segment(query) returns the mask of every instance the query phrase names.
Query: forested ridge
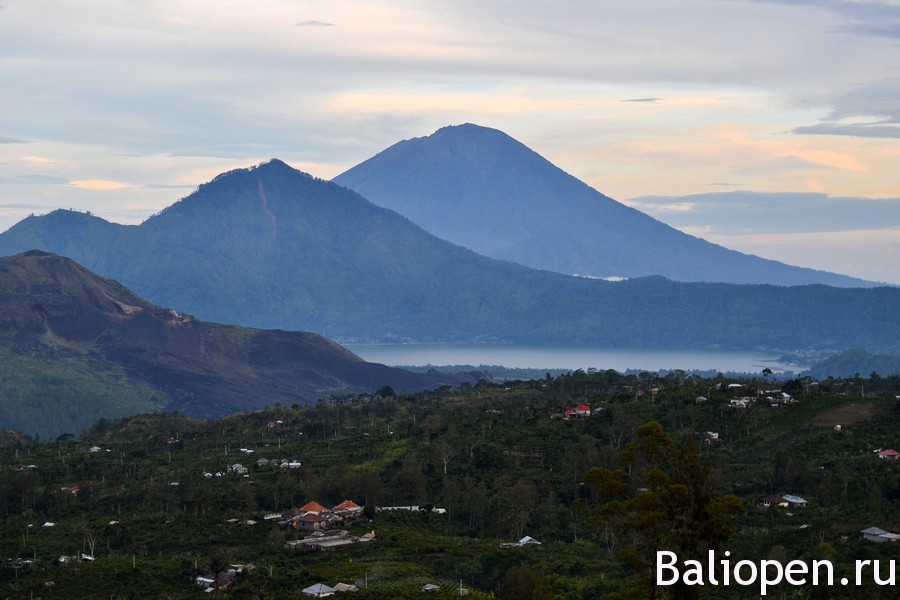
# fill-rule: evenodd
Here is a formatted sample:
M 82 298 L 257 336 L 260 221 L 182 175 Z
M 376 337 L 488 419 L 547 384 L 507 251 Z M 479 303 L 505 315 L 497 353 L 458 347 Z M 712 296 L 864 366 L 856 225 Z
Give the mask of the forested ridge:
M 655 586 L 651 575 L 655 549 L 667 549 L 689 558 L 713 548 L 746 560 L 832 559 L 841 574 L 858 558 L 896 559 L 900 545 L 861 542 L 859 531 L 875 525 L 889 531 L 900 519 L 900 461 L 882 460 L 872 451 L 900 445 L 896 431 L 900 378 L 798 379 L 776 384 L 763 376 L 746 380 L 704 379 L 675 372 L 665 375 L 578 371 L 554 378 L 449 388 L 411 395 L 384 388 L 377 393 L 334 397 L 314 407 L 279 406 L 211 421 L 191 420 L 178 415 L 144 415 L 99 421 L 83 434 L 38 443 L 11 433 L 2 438 L 2 588 L 8 597 L 190 598 L 202 594 L 195 577 L 213 574 L 222 583 L 217 596 L 240 598 L 286 597 L 316 583 L 357 585 L 357 598 L 418 597 L 426 584 L 440 586 L 437 597 L 450 597 L 461 584 L 474 597 L 539 598 L 756 597 L 757 589 Z M 288 523 L 292 510 L 314 500 L 331 509 L 348 499 L 363 510 L 326 528 L 343 529 L 354 542 L 374 532 L 374 540 L 321 550 L 290 547 L 309 535 Z M 810 598 L 878 598 L 891 591 L 870 583 L 866 588 L 776 588 Z M 801 495 L 809 504 L 802 508 L 758 507 L 761 498 L 775 494 Z M 418 510 L 381 511 L 389 506 L 416 506 Z M 526 535 L 542 543 L 518 545 Z M 592 416 L 575 417 L 588 406 Z
M 394 212 L 376 206 L 349 189 L 316 179 L 274 159 L 257 167 L 226 172 L 138 226 L 117 225 L 90 215 L 62 210 L 24 220 L 0 235 L 0 255 L 39 249 L 69 257 L 102 276 L 115 279 L 146 300 L 209 321 L 255 327 L 314 332 L 340 342 L 399 343 L 413 341 L 495 342 L 661 348 L 819 349 L 859 348 L 889 354 L 900 352 L 900 288 L 837 288 L 820 285 L 781 286 L 675 282 L 655 275 L 616 282 L 569 276 L 485 257 L 435 237 Z M 627 230 L 629 245 L 642 246 L 652 243 L 652 237 Z

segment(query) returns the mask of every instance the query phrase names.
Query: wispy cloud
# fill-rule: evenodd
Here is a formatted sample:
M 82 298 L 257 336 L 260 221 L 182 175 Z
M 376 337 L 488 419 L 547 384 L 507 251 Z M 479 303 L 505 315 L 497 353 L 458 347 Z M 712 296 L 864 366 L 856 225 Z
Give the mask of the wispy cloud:
M 836 197 L 821 193 L 765 193 L 742 191 L 731 191 L 677 196 L 652 196 L 633 198 L 628 204 L 681 229 L 714 231 L 722 235 L 751 235 L 757 233 L 800 233 L 891 228 L 900 229 L 900 197 L 875 199 L 852 197 Z M 683 206 L 691 210 L 671 210 Z
M 22 139 L 18 138 L 6 137 L 0 137 L 0 144 L 20 144 L 27 143 L 27 140 Z
M 62 177 L 52 175 L 36 173 L 29 173 L 20 175 L 15 178 L 15 181 L 23 183 L 34 184 L 48 184 L 55 185 L 68 183 L 69 179 Z
M 897 100 L 900 96 L 900 78 L 892 78 L 857 87 L 838 96 L 834 102 L 834 108 L 816 124 L 797 127 L 792 132 L 799 134 L 834 135 L 880 138 L 900 138 L 900 105 Z
M 24 156 L 20 159 L 29 163 L 45 165 L 53 165 L 57 164 L 57 160 L 51 158 L 39 156 Z
M 294 26 L 301 27 L 330 27 L 334 26 L 334 23 L 318 20 L 307 20 L 298 23 Z
M 93 179 L 91 180 L 76 180 L 68 182 L 70 186 L 83 189 L 103 191 L 110 190 L 118 190 L 130 187 L 126 184 L 120 182 L 107 180 L 99 180 Z
M 634 98 L 624 99 L 623 102 L 644 103 L 652 103 L 661 102 L 663 98 L 653 97 L 644 97 L 642 98 Z
M 671 203 L 664 203 L 655 205 L 655 209 L 660 212 L 666 213 L 675 212 L 684 213 L 693 211 L 698 206 L 694 203 L 688 202 L 675 202 Z
M 796 127 L 792 133 L 811 135 L 830 135 L 875 138 L 900 138 L 900 125 L 884 122 L 885 123 L 862 124 L 823 123 L 815 125 Z

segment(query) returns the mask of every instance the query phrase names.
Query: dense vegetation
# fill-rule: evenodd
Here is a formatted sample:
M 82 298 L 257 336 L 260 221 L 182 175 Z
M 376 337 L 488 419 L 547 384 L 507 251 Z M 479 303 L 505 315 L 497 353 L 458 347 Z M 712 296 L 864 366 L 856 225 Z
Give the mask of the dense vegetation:
M 858 378 L 863 374 L 868 375 L 874 372 L 882 375 L 893 374 L 900 374 L 900 356 L 874 355 L 862 350 L 846 350 L 838 354 L 816 362 L 810 369 L 810 375 L 817 377 L 838 376 L 848 378 L 854 377 Z
M 194 421 L 178 415 L 145 415 L 98 422 L 82 435 L 37 443 L 9 433 L 0 440 L 0 497 L 2 501 L 0 594 L 8 597 L 123 598 L 191 598 L 203 594 L 191 579 L 199 572 L 213 573 L 235 563 L 255 565 L 215 594 L 232 598 L 281 598 L 317 582 L 357 584 L 359 598 L 419 597 L 424 584 L 440 585 L 436 597 L 450 597 L 461 584 L 473 597 L 538 598 L 757 597 L 757 588 L 657 587 L 650 576 L 654 549 L 669 549 L 691 557 L 713 548 L 746 560 L 832 559 L 840 577 L 857 558 L 897 560 L 900 545 L 861 542 L 859 532 L 873 525 L 888 530 L 900 520 L 900 461 L 879 460 L 872 450 L 900 445 L 896 432 L 900 378 L 800 379 L 776 385 L 762 377 L 737 382 L 723 378 L 579 371 L 554 378 L 468 386 L 406 396 L 385 388 L 377 394 L 334 397 L 314 407 L 278 406 L 213 421 Z M 327 551 L 285 549 L 285 542 L 302 536 L 264 517 L 314 500 L 332 507 L 346 498 L 365 507 L 364 516 L 341 525 L 357 536 L 374 529 L 376 540 Z M 865 587 L 780 587 L 770 593 L 793 598 L 890 598 L 895 590 L 869 584 Z M 757 501 L 769 494 L 797 494 L 810 501 L 805 508 L 760 508 Z M 582 403 L 601 410 L 583 419 L 551 418 Z M 777 387 L 798 400 L 775 409 L 765 400 Z M 256 461 L 287 458 L 303 461 L 301 469 L 278 469 Z M 442 507 L 445 511 L 375 512 L 376 506 Z M 730 407 L 735 396 L 761 399 L 745 410 Z M 57 564 L 59 556 L 91 555 L 94 561 Z M 527 535 L 542 544 L 502 547 Z M 249 467 L 248 477 L 226 471 L 235 462 Z

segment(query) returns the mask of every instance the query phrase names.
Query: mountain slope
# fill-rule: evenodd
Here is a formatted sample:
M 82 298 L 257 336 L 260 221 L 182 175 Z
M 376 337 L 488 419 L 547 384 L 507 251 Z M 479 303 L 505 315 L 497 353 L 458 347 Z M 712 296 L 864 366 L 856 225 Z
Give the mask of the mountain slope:
M 430 136 L 402 141 L 336 177 L 334 181 L 358 192 L 376 204 L 397 211 L 436 236 L 494 258 L 509 260 L 535 268 L 596 277 L 634 277 L 661 275 L 673 280 L 790 285 L 818 283 L 847 287 L 872 286 L 870 282 L 830 273 L 801 268 L 736 252 L 683 233 L 602 194 L 558 168 L 522 144 L 498 130 L 467 124 L 442 128 Z
M 114 281 L 102 279 L 65 257 L 35 251 L 0 259 L 0 417 L 0 428 L 17 428 L 27 433 L 55 434 L 88 425 L 100 416 L 112 417 L 154 410 L 178 411 L 189 416 L 205 418 L 280 404 L 308 404 L 329 395 L 371 391 L 386 385 L 402 390 L 424 390 L 469 380 L 435 373 L 418 374 L 367 362 L 337 344 L 311 333 L 249 329 L 200 321 L 192 316 L 153 306 Z
M 885 353 L 900 340 L 900 288 L 842 289 L 820 286 L 775 287 L 672 282 L 659 277 L 610 282 L 571 277 L 490 259 L 432 236 L 394 212 L 375 206 L 347 188 L 313 178 L 275 160 L 256 167 L 225 173 L 138 227 L 105 226 L 95 218 L 66 211 L 24 220 L 0 236 L 0 255 L 24 251 L 37 239 L 52 253 L 64 244 L 70 257 L 104 276 L 113 278 L 156 305 L 171 306 L 206 320 L 257 327 L 312 331 L 337 340 L 384 341 L 496 341 L 537 344 L 588 344 L 639 347 L 828 348 L 857 347 Z M 108 246 L 95 242 L 90 235 L 109 228 Z

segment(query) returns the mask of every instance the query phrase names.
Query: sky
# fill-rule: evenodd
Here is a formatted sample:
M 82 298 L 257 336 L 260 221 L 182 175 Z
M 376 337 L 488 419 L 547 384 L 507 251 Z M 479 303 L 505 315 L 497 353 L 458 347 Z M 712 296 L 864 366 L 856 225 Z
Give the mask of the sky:
M 118 223 L 139 223 L 224 171 L 276 158 L 327 180 L 400 140 L 427 135 L 443 126 L 470 122 L 504 131 L 596 189 L 684 231 L 733 249 L 796 264 L 900 285 L 900 0 L 567 0 L 320 1 L 315 0 L 0 0 L 0 232 L 27 216 L 61 208 L 84 210 Z

